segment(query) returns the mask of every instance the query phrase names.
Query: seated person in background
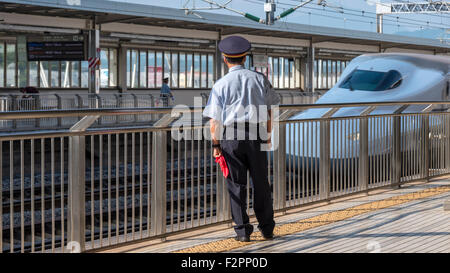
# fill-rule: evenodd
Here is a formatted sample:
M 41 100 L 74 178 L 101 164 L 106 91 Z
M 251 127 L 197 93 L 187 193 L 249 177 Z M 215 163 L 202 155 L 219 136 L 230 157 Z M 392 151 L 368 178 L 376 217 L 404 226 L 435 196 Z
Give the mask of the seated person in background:
M 163 82 L 160 92 L 160 98 L 161 98 L 163 102 L 163 106 L 166 107 L 168 106 L 168 102 L 169 96 L 172 100 L 173 103 L 174 99 L 174 98 L 171 92 L 171 90 L 168 84 L 169 80 L 169 78 L 165 78 L 164 77 Z
M 21 110 L 39 110 L 38 100 L 38 96 L 39 92 L 35 87 L 27 86 L 28 87 L 20 88 L 20 92 L 23 93 L 22 97 L 19 101 L 19 106 Z
M 24 94 L 22 97 L 23 98 L 30 98 L 34 96 L 30 95 L 27 94 L 39 94 L 39 92 L 36 88 L 31 86 L 26 86 L 28 87 L 22 88 L 21 87 L 20 92 Z

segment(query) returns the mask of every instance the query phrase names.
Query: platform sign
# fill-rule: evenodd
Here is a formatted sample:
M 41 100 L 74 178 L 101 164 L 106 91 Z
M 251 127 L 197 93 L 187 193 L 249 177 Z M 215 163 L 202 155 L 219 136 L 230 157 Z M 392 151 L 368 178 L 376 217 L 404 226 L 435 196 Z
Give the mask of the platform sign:
M 266 55 L 258 54 L 254 54 L 253 57 L 253 67 L 268 67 L 268 56 Z
M 79 61 L 86 60 L 87 44 L 86 46 L 87 38 L 83 35 L 58 35 L 56 36 L 29 36 L 27 39 L 27 53 L 28 61 Z

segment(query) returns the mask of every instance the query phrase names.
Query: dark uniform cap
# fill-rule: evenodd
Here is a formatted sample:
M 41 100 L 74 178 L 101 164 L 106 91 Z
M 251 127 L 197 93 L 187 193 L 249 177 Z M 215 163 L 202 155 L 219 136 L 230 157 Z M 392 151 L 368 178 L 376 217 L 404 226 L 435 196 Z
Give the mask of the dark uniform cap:
M 220 51 L 222 52 L 225 57 L 236 58 L 238 58 L 246 55 L 249 50 L 250 50 L 251 46 L 250 42 L 246 39 L 242 37 L 238 36 L 230 36 L 226 38 L 222 40 L 221 40 L 218 46 Z

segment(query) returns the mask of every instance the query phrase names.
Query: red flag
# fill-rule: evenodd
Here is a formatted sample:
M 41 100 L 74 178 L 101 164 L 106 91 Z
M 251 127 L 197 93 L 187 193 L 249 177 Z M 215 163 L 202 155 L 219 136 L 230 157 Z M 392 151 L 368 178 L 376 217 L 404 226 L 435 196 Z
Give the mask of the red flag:
M 219 164 L 223 173 L 223 174 L 226 179 L 229 173 L 229 170 L 226 163 L 225 159 L 222 154 L 221 156 L 215 158 L 215 162 Z

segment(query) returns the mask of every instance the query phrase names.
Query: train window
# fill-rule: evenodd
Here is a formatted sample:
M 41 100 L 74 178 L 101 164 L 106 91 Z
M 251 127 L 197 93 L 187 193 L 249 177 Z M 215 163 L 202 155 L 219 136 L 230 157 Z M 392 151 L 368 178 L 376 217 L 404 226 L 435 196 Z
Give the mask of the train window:
M 382 72 L 363 70 L 354 70 L 343 82 L 339 87 L 352 90 L 375 91 L 380 91 L 392 89 L 397 87 L 401 84 L 402 78 L 401 74 L 395 70 L 391 70 L 387 72 Z

